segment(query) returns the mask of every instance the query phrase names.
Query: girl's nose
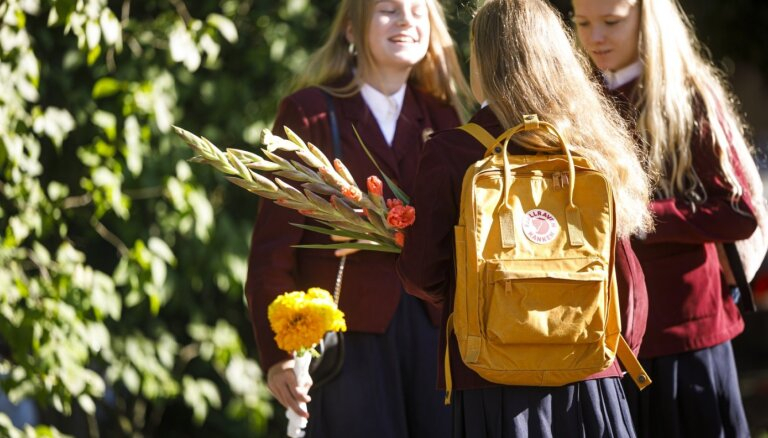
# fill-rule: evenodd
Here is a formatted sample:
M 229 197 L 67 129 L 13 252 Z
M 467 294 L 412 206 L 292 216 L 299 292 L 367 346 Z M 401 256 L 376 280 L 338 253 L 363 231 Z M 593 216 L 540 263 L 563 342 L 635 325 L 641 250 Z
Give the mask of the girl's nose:
M 594 24 L 590 32 L 590 38 L 592 42 L 602 42 L 605 38 L 605 32 L 602 25 Z
M 411 24 L 415 21 L 415 16 L 409 8 L 403 8 L 400 13 L 398 19 L 398 24 L 402 26 L 405 26 Z

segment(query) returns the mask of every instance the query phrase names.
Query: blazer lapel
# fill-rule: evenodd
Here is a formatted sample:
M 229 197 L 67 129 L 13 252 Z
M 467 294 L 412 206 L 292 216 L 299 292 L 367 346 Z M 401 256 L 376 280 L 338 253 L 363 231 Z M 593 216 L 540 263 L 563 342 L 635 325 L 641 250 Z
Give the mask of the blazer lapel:
M 355 127 L 361 138 L 381 169 L 386 173 L 388 177 L 395 179 L 399 178 L 398 160 L 394 149 L 387 144 L 379 127 L 373 115 L 367 106 L 361 94 L 357 94 L 347 99 L 342 102 L 344 118 Z M 357 144 L 357 140 L 352 133 L 355 144 Z M 352 130 L 351 126 L 347 126 L 347 129 Z M 398 135 L 396 129 L 395 140 Z
M 432 133 L 431 126 L 425 116 L 425 110 L 421 105 L 410 86 L 409 86 L 406 91 L 400 115 L 397 124 L 392 146 L 398 161 L 404 157 L 411 154 L 415 147 L 419 152 L 428 135 Z

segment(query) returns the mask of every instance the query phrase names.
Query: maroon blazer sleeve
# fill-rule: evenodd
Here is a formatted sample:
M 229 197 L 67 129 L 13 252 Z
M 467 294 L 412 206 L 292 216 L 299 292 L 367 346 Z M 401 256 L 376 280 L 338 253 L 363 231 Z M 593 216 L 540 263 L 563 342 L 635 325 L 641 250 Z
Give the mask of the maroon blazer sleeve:
M 682 243 L 730 242 L 747 238 L 753 233 L 757 226 L 748 189 L 744 190 L 744 194 L 736 203 L 738 211 L 731 206 L 731 188 L 719 172 L 719 162 L 715 154 L 710 130 L 704 121 L 698 133 L 692 140 L 691 151 L 693 158 L 693 167 L 700 179 L 707 196 L 705 202 L 694 206 L 681 198 L 660 199 L 652 202 L 651 207 L 656 219 L 656 231 L 645 238 L 646 243 L 677 242 Z M 747 187 L 738 163 L 734 163 L 735 173 L 742 187 Z M 735 153 L 730 153 L 733 158 Z
M 637 257 L 634 252 L 628 239 L 617 239 L 615 262 L 622 324 L 622 334 L 632 350 L 637 356 L 646 330 L 648 314 L 648 297 L 644 273 Z
M 278 349 L 267 318 L 267 308 L 274 298 L 281 293 L 298 289 L 292 274 L 295 264 L 295 249 L 291 247 L 301 240 L 302 230 L 289 223 L 305 223 L 304 216 L 291 209 L 278 206 L 271 201 L 263 199 L 252 234 L 247 278 L 245 288 L 249 312 L 259 350 L 262 369 L 267 370 L 277 362 L 289 358 L 288 354 Z M 284 99 L 280 105 L 273 130 L 278 135 L 284 136 L 283 126 L 288 126 L 302 138 L 308 138 L 309 124 L 303 113 L 302 108 L 290 99 Z
M 438 135 L 427 142 L 419 162 L 419 168 L 411 199 L 416 210 L 416 220 L 413 225 L 405 230 L 405 244 L 396 265 L 400 277 L 407 292 L 432 303 L 441 303 L 447 298 L 453 263 L 453 226 L 458 222 L 458 202 L 460 195 L 462 176 L 457 175 L 457 170 L 448 164 L 452 146 L 444 143 Z

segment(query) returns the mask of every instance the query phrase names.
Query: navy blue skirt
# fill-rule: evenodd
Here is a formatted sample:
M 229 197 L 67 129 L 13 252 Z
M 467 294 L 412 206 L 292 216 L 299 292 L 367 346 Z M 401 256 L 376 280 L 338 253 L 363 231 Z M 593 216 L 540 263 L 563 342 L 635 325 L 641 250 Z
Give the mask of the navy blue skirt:
M 642 392 L 633 387 L 631 380 L 625 382 L 625 388 L 637 432 L 639 437 L 750 437 L 749 430 L 741 398 L 731 341 L 705 349 L 640 361 L 654 382 Z
M 454 391 L 454 438 L 562 437 L 606 437 L 631 438 L 635 435 L 620 378 L 603 378 L 580 382 L 559 387 L 540 387 L 510 386 Z
M 421 301 L 403 292 L 394 317 L 384 334 L 374 334 L 350 332 L 345 333 L 345 360 L 340 374 L 333 380 L 318 388 L 314 388 L 309 392 L 312 399 L 308 406 L 310 416 L 307 429 L 307 438 L 341 438 L 350 437 L 373 438 L 445 438 L 450 436 L 451 421 L 450 408 L 443 404 L 443 392 L 436 390 L 438 330 L 431 323 Z

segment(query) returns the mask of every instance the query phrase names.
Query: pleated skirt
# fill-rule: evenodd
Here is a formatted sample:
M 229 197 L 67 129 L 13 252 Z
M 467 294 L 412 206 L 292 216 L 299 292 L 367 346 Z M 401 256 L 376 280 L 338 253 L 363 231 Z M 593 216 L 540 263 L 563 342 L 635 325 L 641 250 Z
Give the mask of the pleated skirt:
M 306 438 L 450 438 L 451 421 L 450 408 L 444 405 L 443 392 L 436 390 L 438 331 L 431 323 L 421 301 L 403 292 L 393 320 L 384 334 L 345 332 L 345 359 L 340 375 L 319 388 L 314 388 L 309 392 L 313 400 L 307 405 L 310 415 Z
M 570 437 L 604 437 L 631 438 L 635 436 L 625 395 L 619 378 L 604 378 L 585 381 L 558 387 L 535 387 L 511 386 L 455 391 L 453 404 L 454 438 Z
M 641 392 L 631 386 L 631 381 L 625 382 L 625 388 L 638 436 L 642 438 L 669 437 L 694 437 L 698 438 L 719 437 L 749 437 L 750 435 L 741 397 L 731 341 L 709 348 L 641 361 L 654 383 Z

